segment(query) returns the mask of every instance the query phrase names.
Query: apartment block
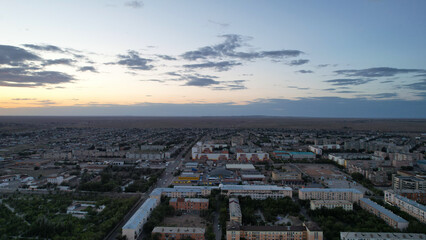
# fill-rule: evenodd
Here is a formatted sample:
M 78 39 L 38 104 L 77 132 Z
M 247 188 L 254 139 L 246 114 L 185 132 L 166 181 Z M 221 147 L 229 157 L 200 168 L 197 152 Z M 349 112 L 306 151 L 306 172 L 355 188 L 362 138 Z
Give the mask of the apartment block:
M 344 200 L 352 202 L 357 202 L 363 197 L 363 193 L 356 189 L 348 188 L 349 189 L 331 188 L 324 189 L 316 188 L 301 188 L 303 189 L 299 189 L 299 199 L 304 200 Z
M 276 199 L 277 198 L 292 197 L 292 189 L 288 187 L 280 187 L 273 185 L 222 185 L 221 183 L 220 187 L 222 194 L 229 196 L 248 196 L 254 199 L 265 199 L 269 197 Z
M 361 200 L 360 198 L 360 207 L 371 213 L 382 219 L 389 225 L 394 228 L 396 228 L 400 230 L 407 228 L 409 223 L 406 220 L 395 214 L 389 210 L 378 204 L 366 198 L 362 198 Z
M 426 234 L 412 233 L 401 233 L 391 232 L 393 233 L 385 232 L 341 232 L 340 235 L 340 240 L 422 240 L 426 239 Z
M 169 204 L 171 206 L 176 210 L 189 211 L 196 211 L 207 210 L 209 205 L 209 201 L 208 199 L 198 198 L 174 198 L 170 199 Z
M 425 179 L 412 176 L 401 176 L 393 175 L 392 177 L 393 189 L 396 190 L 405 190 L 403 189 L 419 190 L 426 191 L 426 181 Z
M 401 210 L 407 213 L 417 219 L 422 223 L 426 223 L 426 206 L 416 202 L 412 200 L 395 193 L 394 191 L 390 190 L 386 190 L 385 193 L 385 201 L 388 203 L 397 207 Z
M 324 208 L 332 209 L 335 208 L 340 207 L 347 211 L 352 211 L 353 209 L 353 203 L 349 201 L 343 200 L 311 200 L 310 203 L 310 209 L 313 210 Z
M 186 239 L 192 238 L 190 239 L 204 240 L 205 238 L 204 233 L 205 235 L 205 229 L 203 228 L 180 227 L 155 227 L 152 232 L 152 234 L 158 234 L 160 240 L 167 240 L 171 239 L 175 240 Z
M 230 221 L 233 222 L 239 223 L 241 226 L 242 222 L 242 215 L 240 206 L 238 198 L 230 198 L 229 201 L 229 207 Z

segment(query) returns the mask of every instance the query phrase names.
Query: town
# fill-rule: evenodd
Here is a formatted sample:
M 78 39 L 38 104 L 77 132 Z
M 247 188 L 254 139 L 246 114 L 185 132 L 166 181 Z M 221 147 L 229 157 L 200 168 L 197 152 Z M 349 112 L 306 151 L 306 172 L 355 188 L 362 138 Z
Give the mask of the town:
M 270 239 L 307 240 L 426 239 L 426 133 L 411 131 L 394 131 L 261 128 L 140 128 L 53 127 L 0 132 L 0 239 L 26 238 L 31 239 L 146 239 L 257 240 Z

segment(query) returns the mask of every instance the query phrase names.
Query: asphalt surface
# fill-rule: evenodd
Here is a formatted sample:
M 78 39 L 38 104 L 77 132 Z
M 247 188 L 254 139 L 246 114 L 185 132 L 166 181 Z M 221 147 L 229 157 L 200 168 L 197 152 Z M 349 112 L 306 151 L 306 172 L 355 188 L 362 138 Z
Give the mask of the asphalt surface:
M 180 152 L 178 156 L 172 161 L 170 161 L 169 165 L 157 181 L 157 183 L 149 189 L 146 193 L 142 194 L 141 198 L 139 199 L 137 203 L 116 226 L 103 240 L 114 240 L 121 234 L 121 230 L 124 225 L 139 208 L 149 196 L 155 188 L 160 188 L 167 187 L 171 184 L 174 177 L 173 174 L 176 170 L 177 166 L 179 170 L 183 163 L 184 159 L 189 159 L 190 157 L 191 151 L 188 151 L 196 142 L 195 141 Z M 142 239 L 142 234 L 141 234 L 138 239 Z M 183 156 L 187 150 L 187 155 Z

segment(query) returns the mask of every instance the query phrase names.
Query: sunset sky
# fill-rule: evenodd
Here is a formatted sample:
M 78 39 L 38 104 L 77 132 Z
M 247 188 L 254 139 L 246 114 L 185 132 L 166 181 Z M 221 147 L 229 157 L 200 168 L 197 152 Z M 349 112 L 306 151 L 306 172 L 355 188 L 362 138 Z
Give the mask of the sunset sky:
M 211 1 L 196 0 L 90 1 L 0 1 L 0 115 L 92 115 L 96 116 L 115 115 L 138 116 L 220 116 L 253 115 L 325 117 L 426 118 L 426 0 L 393 1 L 370 0 L 358 1 L 286 1 L 282 0 L 272 1 L 225 0 Z

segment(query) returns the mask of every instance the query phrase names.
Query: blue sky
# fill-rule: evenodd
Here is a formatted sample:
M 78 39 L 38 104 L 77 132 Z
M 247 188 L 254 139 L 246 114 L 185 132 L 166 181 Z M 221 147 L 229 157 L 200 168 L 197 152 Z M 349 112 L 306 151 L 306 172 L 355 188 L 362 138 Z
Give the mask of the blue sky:
M 330 117 L 426 118 L 426 1 L 382 1 L 378 0 L 360 1 L 180 1 L 146 0 L 142 1 L 1 1 L 0 16 L 1 39 L 0 44 L 0 115 L 74 115 L 197 116 L 256 115 Z

